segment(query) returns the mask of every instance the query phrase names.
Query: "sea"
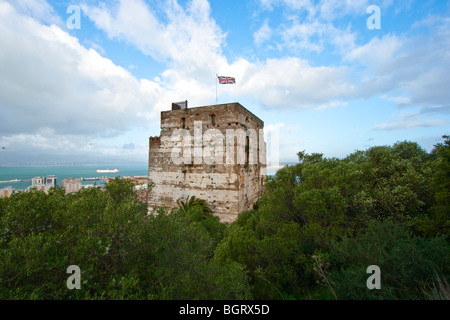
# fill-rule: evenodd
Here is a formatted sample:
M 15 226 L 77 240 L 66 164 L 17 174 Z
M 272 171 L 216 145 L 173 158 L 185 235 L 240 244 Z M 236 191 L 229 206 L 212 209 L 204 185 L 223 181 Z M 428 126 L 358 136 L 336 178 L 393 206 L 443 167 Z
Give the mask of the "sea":
M 130 176 L 134 177 L 139 176 L 148 176 L 148 164 L 144 163 L 143 164 L 121 165 L 108 165 L 110 166 L 92 164 L 86 165 L 5 165 L 0 165 L 0 189 L 7 187 L 13 187 L 17 190 L 24 190 L 32 184 L 31 179 L 35 177 L 45 177 L 51 175 L 56 175 L 58 187 L 64 179 L 71 178 L 82 178 L 111 177 L 109 178 Z M 94 181 L 82 181 L 82 185 L 93 185 L 91 184 L 101 185 L 105 183 L 105 180 L 98 180 Z M 119 173 L 96 173 L 97 169 L 103 170 L 107 169 L 111 170 L 118 169 Z M 267 175 L 273 175 L 276 173 L 277 169 L 267 169 Z M 21 180 L 19 181 L 11 181 L 13 180 Z
M 144 163 L 145 164 L 123 165 L 114 165 L 110 166 L 100 165 L 29 165 L 4 165 L 0 166 L 0 189 L 7 187 L 13 187 L 17 190 L 23 190 L 32 185 L 31 179 L 35 177 L 45 177 L 49 175 L 55 175 L 57 178 L 57 184 L 61 187 L 61 183 L 64 179 L 71 178 L 85 178 L 108 177 L 113 178 L 119 176 L 119 177 L 132 176 L 148 176 L 148 165 Z M 82 185 L 91 185 L 93 184 L 100 185 L 104 184 L 107 180 L 98 180 L 94 181 L 82 181 Z M 111 170 L 118 169 L 119 173 L 96 173 L 97 169 L 103 170 L 107 169 Z M 22 180 L 17 182 L 11 182 L 11 180 Z

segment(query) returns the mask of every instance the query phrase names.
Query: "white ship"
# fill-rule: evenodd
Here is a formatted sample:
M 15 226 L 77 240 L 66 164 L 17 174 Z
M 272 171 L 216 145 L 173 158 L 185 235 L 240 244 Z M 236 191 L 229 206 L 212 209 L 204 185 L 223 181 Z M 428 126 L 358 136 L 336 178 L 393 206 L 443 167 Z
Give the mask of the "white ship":
M 119 173 L 119 170 L 117 169 L 112 170 L 108 169 L 104 170 L 97 169 L 97 171 L 95 172 L 100 173 Z

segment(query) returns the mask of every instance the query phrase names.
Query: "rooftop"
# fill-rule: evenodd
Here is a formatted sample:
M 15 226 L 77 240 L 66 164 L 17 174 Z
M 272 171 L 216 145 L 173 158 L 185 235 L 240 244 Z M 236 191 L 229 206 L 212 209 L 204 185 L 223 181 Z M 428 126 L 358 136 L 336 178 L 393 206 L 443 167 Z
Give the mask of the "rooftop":
M 231 103 L 219 104 L 211 105 L 207 105 L 190 108 L 173 109 L 171 110 L 162 111 L 161 113 L 176 113 L 176 112 L 180 113 L 193 112 L 198 111 L 203 108 L 216 109 L 220 109 L 226 107 L 235 107 L 241 111 L 241 112 L 248 113 L 258 121 L 259 121 L 263 124 L 265 123 L 258 117 L 253 113 L 243 106 L 238 102 L 233 102 Z

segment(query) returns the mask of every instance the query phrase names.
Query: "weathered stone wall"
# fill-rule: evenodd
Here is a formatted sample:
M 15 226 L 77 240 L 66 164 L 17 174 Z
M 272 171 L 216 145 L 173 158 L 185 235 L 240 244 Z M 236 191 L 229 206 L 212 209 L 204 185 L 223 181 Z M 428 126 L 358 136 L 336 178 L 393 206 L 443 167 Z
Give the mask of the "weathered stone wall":
M 204 199 L 216 215 L 224 222 L 233 222 L 237 217 L 238 213 L 250 209 L 260 196 L 263 190 L 266 173 L 266 148 L 262 133 L 264 123 L 258 118 L 238 103 L 233 103 L 185 109 L 161 112 L 161 135 L 157 137 L 150 137 L 149 160 L 149 179 L 153 181 L 155 185 L 148 197 L 148 208 L 155 208 L 161 206 L 171 209 L 177 206 L 176 201 L 191 196 Z M 256 143 L 249 146 L 249 138 L 244 137 L 247 130 L 253 130 Z M 208 139 L 205 133 L 215 133 L 210 129 L 216 129 L 218 140 Z M 237 138 L 227 140 L 227 134 L 233 131 L 242 135 Z M 223 149 L 223 153 L 211 153 L 211 146 L 218 146 L 215 151 Z M 204 158 L 210 154 L 218 157 Z M 226 153 L 227 142 L 230 147 Z M 199 133 L 203 134 L 199 140 Z

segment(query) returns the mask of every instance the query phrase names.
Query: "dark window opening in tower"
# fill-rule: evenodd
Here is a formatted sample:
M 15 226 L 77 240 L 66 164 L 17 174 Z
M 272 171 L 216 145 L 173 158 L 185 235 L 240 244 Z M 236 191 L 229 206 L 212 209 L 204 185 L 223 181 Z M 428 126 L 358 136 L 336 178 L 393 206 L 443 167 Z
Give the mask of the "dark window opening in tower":
M 250 147 L 249 140 L 250 139 L 248 135 L 246 137 L 245 154 L 246 152 L 246 165 L 250 164 L 249 163 L 249 151 Z

